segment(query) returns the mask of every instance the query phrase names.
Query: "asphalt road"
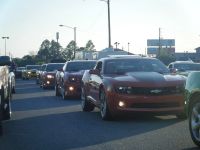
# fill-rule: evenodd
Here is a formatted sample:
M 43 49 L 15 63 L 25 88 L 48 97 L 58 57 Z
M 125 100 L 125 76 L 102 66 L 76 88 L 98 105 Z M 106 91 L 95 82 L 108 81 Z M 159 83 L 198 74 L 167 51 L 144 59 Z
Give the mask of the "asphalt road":
M 190 137 L 188 127 L 188 122 L 183 120 L 179 120 L 174 116 L 142 116 L 121 118 L 115 121 L 102 121 L 98 109 L 93 112 L 81 112 L 80 100 L 74 99 L 64 100 L 60 97 L 56 97 L 53 89 L 43 90 L 36 85 L 34 80 L 22 81 L 24 80 L 17 80 L 16 84 L 16 94 L 13 95 L 12 106 L 13 111 L 11 120 L 4 122 L 4 133 L 3 137 L 0 137 L 0 150 L 64 150 L 68 149 L 113 150 L 172 150 L 193 150 L 198 149 L 193 143 Z

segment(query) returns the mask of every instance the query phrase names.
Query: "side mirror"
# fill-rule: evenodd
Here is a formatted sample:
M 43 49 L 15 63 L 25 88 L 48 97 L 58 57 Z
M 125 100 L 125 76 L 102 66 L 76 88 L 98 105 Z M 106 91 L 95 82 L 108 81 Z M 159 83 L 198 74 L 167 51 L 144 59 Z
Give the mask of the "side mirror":
M 59 68 L 58 71 L 62 71 L 63 73 L 63 68 Z
M 6 65 L 10 66 L 11 64 L 11 60 L 9 56 L 0 56 L 0 66 L 5 66 Z
M 93 69 L 89 70 L 89 73 L 92 74 L 99 75 L 100 74 L 99 70 L 95 69 Z
M 170 71 L 170 73 L 177 73 L 177 69 L 173 68 L 171 68 Z

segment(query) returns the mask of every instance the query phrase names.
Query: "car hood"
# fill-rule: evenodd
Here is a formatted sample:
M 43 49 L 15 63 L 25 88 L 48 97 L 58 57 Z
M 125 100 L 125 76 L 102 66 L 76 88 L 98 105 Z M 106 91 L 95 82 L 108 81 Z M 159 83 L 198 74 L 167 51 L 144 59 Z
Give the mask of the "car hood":
M 74 76 L 83 76 L 83 75 L 85 71 L 86 70 L 79 70 L 81 71 L 77 71 L 73 72 L 75 71 L 66 72 L 67 75 Z
M 47 75 L 51 75 L 55 76 L 56 72 L 55 71 L 47 72 L 45 70 L 44 74 Z
M 116 84 L 120 84 L 125 83 L 126 85 L 131 84 L 144 86 L 142 85 L 150 85 L 148 86 L 157 85 L 157 86 L 164 85 L 169 85 L 169 84 L 173 85 L 178 83 L 180 84 L 185 82 L 185 78 L 179 75 L 166 74 L 162 74 L 155 72 L 132 72 L 122 75 L 111 76 L 107 76 L 108 78 L 112 78 L 112 79 Z

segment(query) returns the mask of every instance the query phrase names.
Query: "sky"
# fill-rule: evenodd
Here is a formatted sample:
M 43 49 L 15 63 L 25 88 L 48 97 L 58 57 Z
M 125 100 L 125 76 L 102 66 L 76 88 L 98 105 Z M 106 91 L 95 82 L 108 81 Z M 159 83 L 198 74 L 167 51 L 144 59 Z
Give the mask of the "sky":
M 11 54 L 14 57 L 18 57 L 20 58 L 33 52 L 36 53 L 39 49 L 41 44 L 45 39 L 52 40 L 56 40 L 56 32 L 59 32 L 59 42 L 64 49 L 70 41 L 74 39 L 74 33 L 73 29 L 59 26 L 61 24 L 77 28 L 76 37 L 78 47 L 84 47 L 88 40 L 92 40 L 97 51 L 101 50 L 108 47 L 108 31 L 107 4 L 105 1 L 97 0 L 0 0 L 0 37 L 7 36 L 10 38 L 6 40 L 6 52 Z M 127 50 L 128 48 L 128 43 L 130 43 L 129 47 L 129 51 L 135 54 L 145 54 L 147 46 L 147 39 L 158 39 L 159 35 L 159 27 L 161 30 L 161 38 L 166 39 L 175 39 L 176 52 L 195 52 L 194 49 L 200 46 L 200 14 L 199 12 L 200 0 L 110 0 L 111 35 L 111 44 L 115 47 L 114 43 L 119 42 L 120 43 L 118 47 Z M 0 55 L 5 55 L 5 40 L 1 38 L 0 41 Z

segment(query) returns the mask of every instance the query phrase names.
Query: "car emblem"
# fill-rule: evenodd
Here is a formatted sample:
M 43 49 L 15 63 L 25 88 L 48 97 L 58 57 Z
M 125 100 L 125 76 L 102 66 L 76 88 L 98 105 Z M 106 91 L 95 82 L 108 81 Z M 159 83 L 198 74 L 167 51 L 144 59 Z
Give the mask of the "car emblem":
M 162 90 L 154 89 L 156 90 L 152 90 L 149 92 L 156 94 L 157 94 L 162 92 Z

